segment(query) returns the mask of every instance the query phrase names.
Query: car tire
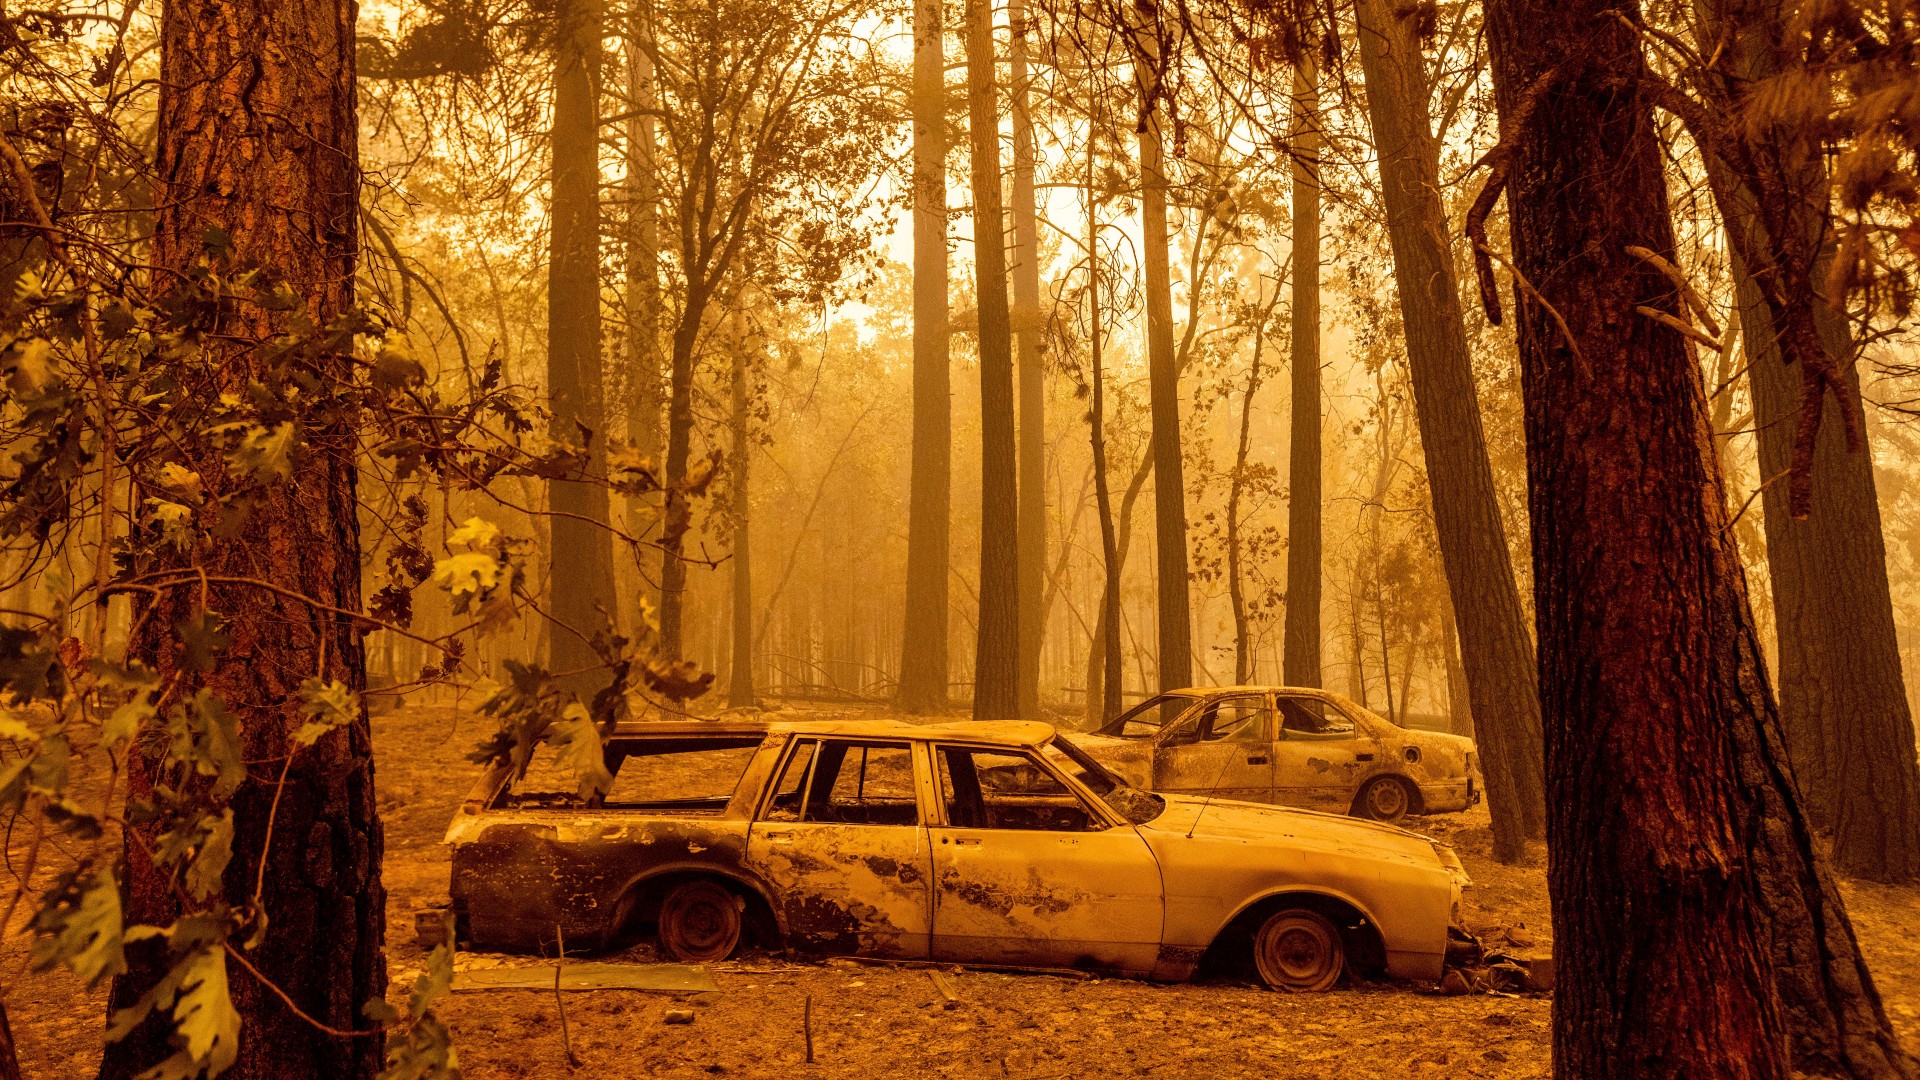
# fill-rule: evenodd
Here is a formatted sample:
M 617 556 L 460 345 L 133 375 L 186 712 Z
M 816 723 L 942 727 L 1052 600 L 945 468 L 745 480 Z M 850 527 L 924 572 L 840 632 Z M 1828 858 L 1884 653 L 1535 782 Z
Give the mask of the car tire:
M 1340 930 L 1325 916 L 1309 909 L 1284 909 L 1271 914 L 1256 931 L 1252 941 L 1255 967 L 1262 982 L 1269 988 L 1294 992 L 1321 992 L 1331 989 L 1338 981 L 1345 968 L 1345 949 Z
M 742 935 L 742 901 L 731 890 L 712 880 L 694 880 L 675 885 L 662 902 L 658 919 L 658 946 L 662 955 L 673 961 L 692 963 L 714 962 L 728 958 L 738 946 Z
M 1413 805 L 1413 792 L 1407 782 L 1396 776 L 1375 777 L 1362 787 L 1355 800 L 1354 816 L 1389 823 L 1397 823 L 1407 816 Z

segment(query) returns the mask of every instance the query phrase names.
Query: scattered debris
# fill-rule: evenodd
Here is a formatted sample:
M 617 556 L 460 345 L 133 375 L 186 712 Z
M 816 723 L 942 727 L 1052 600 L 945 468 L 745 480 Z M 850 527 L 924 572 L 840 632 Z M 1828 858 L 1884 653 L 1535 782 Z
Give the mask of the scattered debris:
M 691 1009 L 669 1008 L 664 1011 L 663 1016 L 664 1023 L 671 1025 L 689 1025 L 693 1023 L 695 1014 Z
M 578 963 L 564 968 L 557 977 L 545 967 L 498 968 L 456 971 L 453 987 L 454 992 L 492 990 L 547 989 L 557 984 L 562 991 L 580 991 L 617 989 L 669 993 L 716 992 L 720 989 L 705 966 L 689 964 L 650 964 Z

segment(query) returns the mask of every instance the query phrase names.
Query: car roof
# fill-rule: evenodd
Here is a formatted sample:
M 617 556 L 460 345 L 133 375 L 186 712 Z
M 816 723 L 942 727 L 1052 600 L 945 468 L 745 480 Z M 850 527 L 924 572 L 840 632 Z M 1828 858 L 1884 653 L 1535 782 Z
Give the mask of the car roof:
M 998 743 L 1004 745 L 1036 746 L 1050 739 L 1056 731 L 1052 725 L 1035 721 L 966 721 L 924 724 L 893 720 L 844 719 L 759 721 L 721 720 L 629 721 L 616 726 L 614 738 L 736 738 L 762 736 L 771 732 L 835 737 L 965 741 Z
M 1174 695 L 1197 697 L 1236 693 L 1280 693 L 1333 696 L 1330 692 L 1320 688 L 1282 685 L 1232 685 L 1208 687 L 1188 687 L 1163 692 Z

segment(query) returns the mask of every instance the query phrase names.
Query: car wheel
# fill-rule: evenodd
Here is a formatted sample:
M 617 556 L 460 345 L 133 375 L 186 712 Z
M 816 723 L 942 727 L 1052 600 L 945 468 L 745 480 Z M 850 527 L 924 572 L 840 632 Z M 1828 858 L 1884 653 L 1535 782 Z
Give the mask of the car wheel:
M 734 893 L 718 883 L 708 880 L 697 880 L 676 885 L 662 902 L 658 920 L 658 942 L 661 953 L 671 960 L 682 962 L 713 962 L 728 958 L 739 944 L 742 928 L 742 905 Z
M 1411 807 L 1412 797 L 1407 784 L 1397 777 L 1379 777 L 1369 781 L 1361 790 L 1355 802 L 1355 815 L 1383 822 L 1398 822 L 1406 817 Z
M 1253 942 L 1255 966 L 1262 981 L 1272 989 L 1299 992 L 1320 992 L 1330 989 L 1338 980 L 1345 967 L 1344 946 L 1338 928 L 1323 915 L 1307 909 L 1286 909 L 1269 916 L 1256 933 Z

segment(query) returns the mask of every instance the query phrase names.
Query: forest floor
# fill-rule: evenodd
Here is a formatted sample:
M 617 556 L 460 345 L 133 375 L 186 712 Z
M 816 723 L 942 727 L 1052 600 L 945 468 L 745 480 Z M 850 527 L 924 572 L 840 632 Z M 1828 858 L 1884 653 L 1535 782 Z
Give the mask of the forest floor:
M 712 967 L 720 993 L 674 995 L 618 990 L 567 992 L 564 1021 L 579 1066 L 570 1068 L 552 991 L 494 991 L 452 994 L 439 1009 L 452 1031 L 463 1071 L 471 1080 L 580 1076 L 603 1080 L 699 1077 L 1154 1077 L 1547 1077 L 1550 1000 L 1544 995 L 1447 995 L 1409 984 L 1365 983 L 1318 995 L 1286 995 L 1228 981 L 1167 986 L 1128 981 L 966 971 L 946 977 L 958 1000 L 950 1002 L 927 970 L 853 963 L 798 964 L 758 954 Z M 448 707 L 421 705 L 375 717 L 376 775 L 386 833 L 385 881 L 389 892 L 389 965 L 395 999 L 403 998 L 426 955 L 412 940 L 413 909 L 444 898 L 448 865 L 440 837 L 476 772 L 464 758 L 486 721 Z M 23 910 L 0 944 L 0 976 L 27 1080 L 64 1080 L 92 1075 L 101 1044 L 106 987 L 88 989 L 67 973 L 26 977 Z M 1455 845 L 1473 878 L 1463 914 L 1470 930 L 1495 943 L 1513 936 L 1550 948 L 1544 849 L 1517 867 L 1492 862 L 1486 811 L 1417 819 L 1410 826 Z M 1920 889 L 1842 883 L 1851 914 L 1894 1023 L 1908 1044 L 1920 1050 L 1920 946 L 1912 934 Z M 460 967 L 531 964 L 534 960 L 462 954 Z M 810 1003 L 815 1065 L 807 1065 L 803 1018 Z M 9 836 L 10 865 L 17 869 L 25 840 Z M 691 1010 L 692 1023 L 666 1024 L 668 1009 Z M 645 946 L 608 959 L 647 959 Z

